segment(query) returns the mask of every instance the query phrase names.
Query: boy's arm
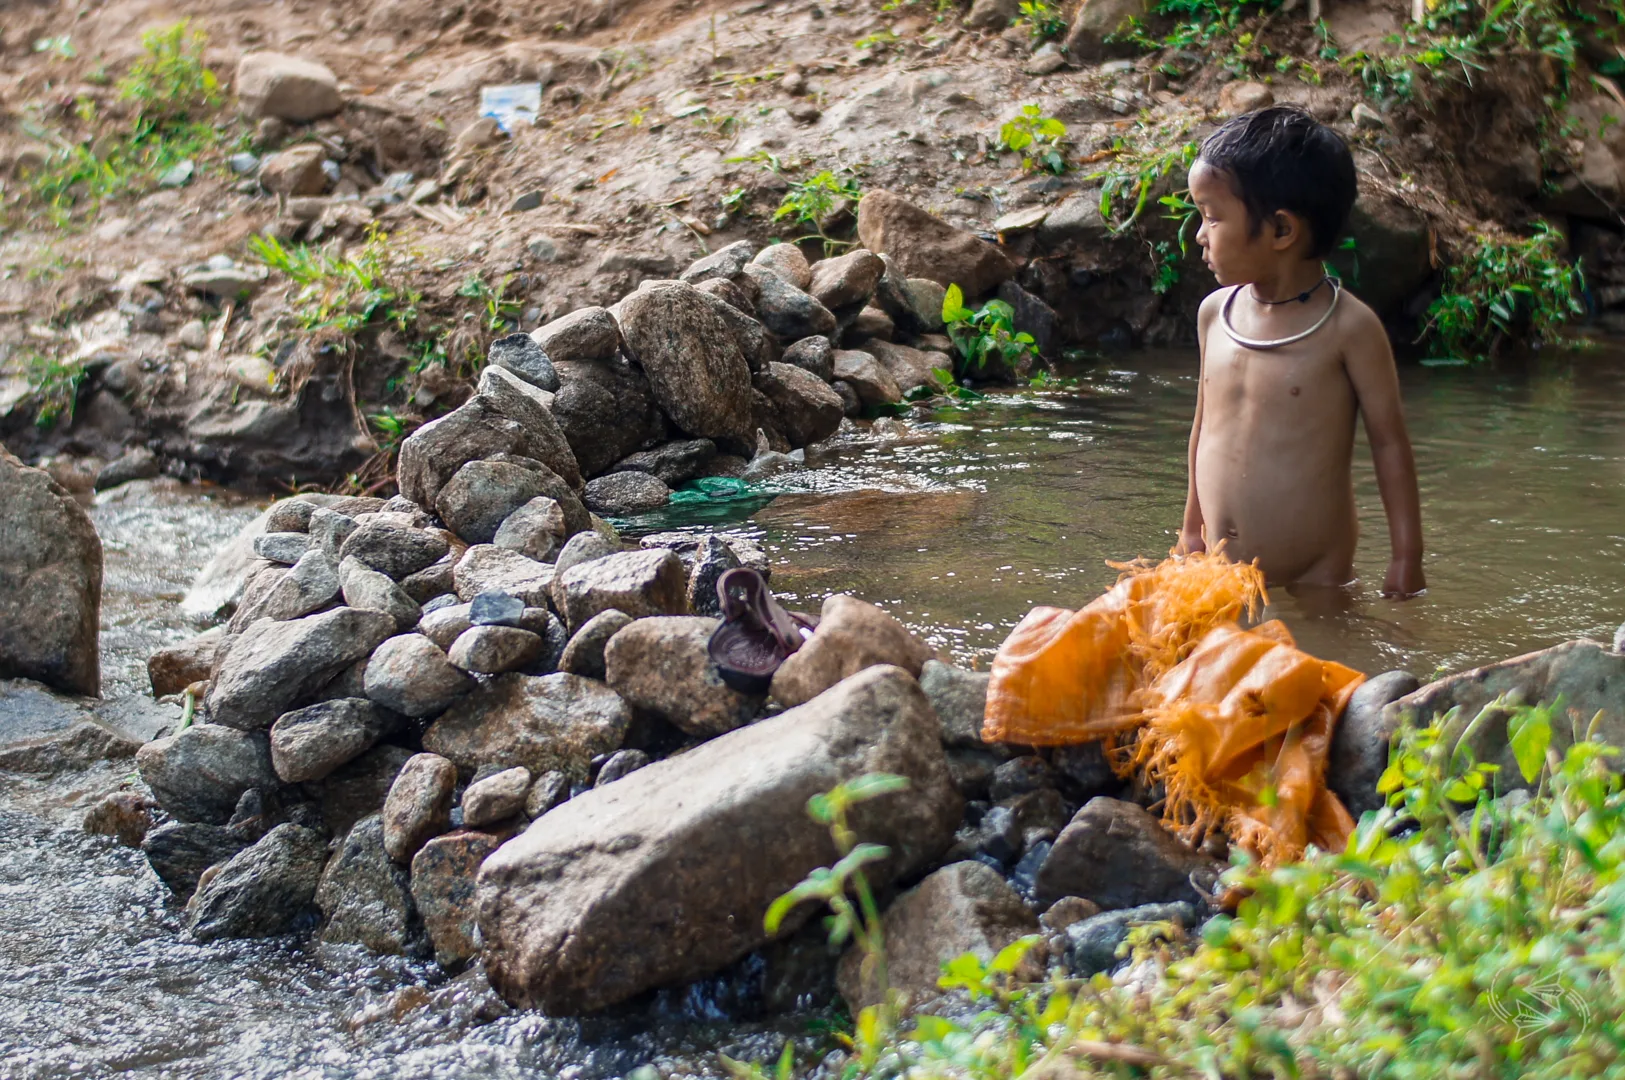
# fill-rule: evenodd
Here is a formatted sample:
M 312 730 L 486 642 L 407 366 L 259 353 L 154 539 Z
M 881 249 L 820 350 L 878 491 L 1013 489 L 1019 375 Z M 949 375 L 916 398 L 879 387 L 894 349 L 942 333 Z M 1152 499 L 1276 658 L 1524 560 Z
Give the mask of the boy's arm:
M 1200 359 L 1197 400 L 1187 452 L 1188 481 L 1186 503 L 1175 553 L 1181 555 L 1206 551 L 1203 529 L 1204 523 L 1196 486 L 1196 460 L 1203 415 L 1206 340 L 1217 309 L 1215 298 L 1220 294 L 1214 291 L 1203 301 L 1198 314 L 1198 335 Z
M 1384 326 L 1370 309 L 1361 304 L 1353 309 L 1356 313 L 1345 351 L 1346 369 L 1353 385 L 1372 451 L 1376 475 L 1390 530 L 1391 558 L 1383 588 L 1384 595 L 1401 598 L 1414 596 L 1426 588 L 1422 567 L 1422 544 L 1419 495 L 1413 454 L 1404 419 L 1397 371 Z

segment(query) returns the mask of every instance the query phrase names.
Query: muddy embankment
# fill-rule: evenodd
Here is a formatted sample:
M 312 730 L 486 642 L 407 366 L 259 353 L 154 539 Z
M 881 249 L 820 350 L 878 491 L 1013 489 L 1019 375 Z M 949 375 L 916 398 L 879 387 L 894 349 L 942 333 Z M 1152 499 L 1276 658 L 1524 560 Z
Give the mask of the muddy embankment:
M 1543 54 L 1500 53 L 1485 70 L 1425 71 L 1404 86 L 1371 78 L 1374 63 L 1399 52 L 1405 4 L 1326 3 L 1323 33 L 1300 12 L 1273 12 L 1206 53 L 1169 45 L 1147 54 L 1109 32 L 1134 15 L 1154 34 L 1166 28 L 1136 0 L 1092 0 L 1047 44 L 996 0 L 938 13 L 919 4 L 557 5 L 517 12 L 483 4 L 197 4 L 187 11 L 221 87 L 205 118 L 216 134 L 165 187 L 146 174 L 97 197 L 86 184 L 51 187 L 55 208 L 42 205 L 39 180 L 80 147 L 91 154 L 141 112 L 116 80 L 143 57 L 142 32 L 171 24 L 173 11 L 141 0 L 117 0 L 79 19 L 48 3 L 20 4 L 7 18 L 0 140 L 8 227 L 0 246 L 1 431 L 9 448 L 76 488 L 158 472 L 266 488 L 341 484 L 388 494 L 391 452 L 402 433 L 464 401 L 491 339 L 614 300 L 732 242 L 823 235 L 800 244 L 813 260 L 856 243 L 856 195 L 886 190 L 999 247 L 1009 267 L 963 285 L 1008 299 L 1047 355 L 1191 341 L 1194 307 L 1211 282 L 1158 198 L 1182 187 L 1187 148 L 1227 115 L 1271 100 L 1303 103 L 1352 142 L 1362 193 L 1339 269 L 1388 321 L 1402 352 L 1416 336 L 1446 266 L 1479 230 L 1518 229 L 1543 214 L 1583 259 L 1602 326 L 1618 321 L 1614 264 L 1625 108 L 1588 42 L 1571 69 Z M 1065 125 L 1059 175 L 1000 150 L 1002 126 L 1028 105 Z M 540 84 L 540 114 L 505 134 L 477 118 L 483 86 Z M 837 349 L 888 338 L 911 346 L 938 327 L 852 318 L 830 333 Z M 329 261 L 267 268 L 254 235 L 329 247 Z M 266 68 L 241 59 L 271 51 L 320 65 L 270 93 Z M 884 241 L 895 257 L 918 245 L 917 221 Z

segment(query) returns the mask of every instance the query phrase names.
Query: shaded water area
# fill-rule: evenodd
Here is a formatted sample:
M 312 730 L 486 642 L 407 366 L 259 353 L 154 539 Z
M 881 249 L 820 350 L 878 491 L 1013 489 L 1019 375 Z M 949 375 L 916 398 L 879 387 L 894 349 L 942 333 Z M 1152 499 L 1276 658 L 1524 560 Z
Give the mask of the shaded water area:
M 611 1077 L 654 1060 L 666 1074 L 717 1073 L 716 1051 L 761 1060 L 776 1056 L 785 1034 L 808 1032 L 808 1016 L 740 1024 L 730 997 L 752 983 L 752 970 L 643 1003 L 628 1015 L 583 1023 L 504 1013 L 474 981 L 448 979 L 434 969 L 295 939 L 194 945 L 184 939 L 180 914 L 139 855 L 76 830 L 83 805 L 133 772 L 128 761 L 49 782 L 4 777 L 0 795 L 0 1077 L 139 1075 L 155 1077 Z M 1105 560 L 1162 554 L 1172 544 L 1185 492 L 1184 450 L 1195 392 L 1192 356 L 1135 356 L 1083 372 L 1075 392 L 1005 394 L 970 409 L 939 409 L 906 417 L 907 432 L 848 439 L 821 456 L 819 470 L 783 479 L 791 494 L 710 510 L 716 527 L 756 537 L 773 557 L 775 590 L 807 609 L 839 590 L 885 605 L 958 662 L 984 667 L 1007 630 L 1034 604 L 1082 605 L 1116 576 Z M 1421 676 L 1493 660 L 1581 635 L 1610 637 L 1625 615 L 1625 362 L 1602 351 L 1506 371 L 1406 369 L 1402 378 L 1421 472 L 1429 595 L 1400 605 L 1375 595 L 1387 559 L 1386 528 L 1365 448 L 1356 451 L 1363 584 L 1337 605 L 1276 594 L 1274 608 L 1312 652 L 1370 671 L 1404 666 Z M 144 659 L 155 646 L 193 633 L 175 604 L 201 563 L 256 513 L 255 504 L 226 495 L 147 488 L 112 494 L 91 511 L 108 553 L 103 642 L 107 695 L 129 699 L 145 689 Z M 638 529 L 700 527 L 670 518 L 636 522 Z

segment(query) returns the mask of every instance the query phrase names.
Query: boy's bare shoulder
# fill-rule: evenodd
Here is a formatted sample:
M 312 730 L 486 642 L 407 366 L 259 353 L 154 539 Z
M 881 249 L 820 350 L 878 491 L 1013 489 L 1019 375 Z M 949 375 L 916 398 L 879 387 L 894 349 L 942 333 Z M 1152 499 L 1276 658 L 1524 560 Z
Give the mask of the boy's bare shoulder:
M 1233 286 L 1221 286 L 1211 292 L 1204 298 L 1199 307 L 1197 324 L 1199 340 L 1205 341 L 1207 331 L 1217 317 L 1225 299 L 1233 290 Z
M 1372 308 L 1346 287 L 1342 289 L 1337 322 L 1339 329 L 1344 333 L 1362 334 L 1374 331 L 1385 335 L 1386 331 L 1379 317 Z

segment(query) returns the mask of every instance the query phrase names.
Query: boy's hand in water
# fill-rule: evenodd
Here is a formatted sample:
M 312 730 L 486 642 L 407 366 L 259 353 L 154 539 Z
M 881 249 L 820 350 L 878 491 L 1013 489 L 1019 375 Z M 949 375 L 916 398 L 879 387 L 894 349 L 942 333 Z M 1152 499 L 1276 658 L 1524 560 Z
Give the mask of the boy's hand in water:
M 1420 558 L 1396 558 L 1391 561 L 1387 571 L 1382 596 L 1394 599 L 1408 599 L 1421 594 L 1427 589 Z

